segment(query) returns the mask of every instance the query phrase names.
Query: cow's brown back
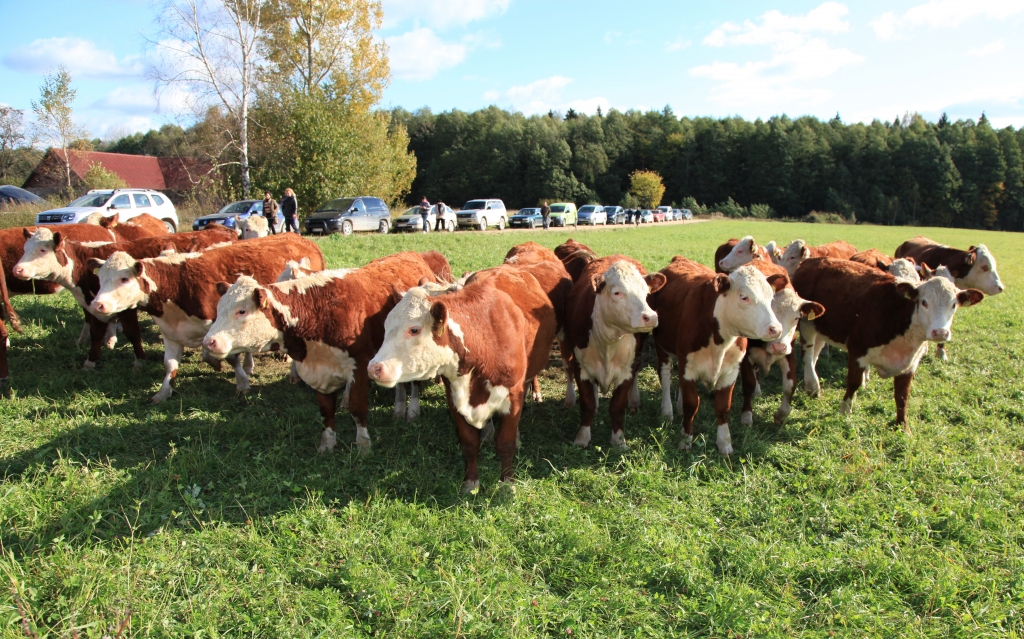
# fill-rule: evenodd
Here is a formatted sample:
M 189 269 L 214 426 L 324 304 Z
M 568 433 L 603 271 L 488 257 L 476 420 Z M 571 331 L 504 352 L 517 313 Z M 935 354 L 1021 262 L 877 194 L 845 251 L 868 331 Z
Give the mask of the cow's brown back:
M 546 261 L 560 262 L 560 259 L 553 250 L 531 241 L 514 246 L 505 254 L 505 263 L 521 265 L 531 264 Z
M 24 230 L 28 229 L 30 234 L 42 226 L 29 226 L 0 230 L 0 263 L 4 264 L 4 278 L 10 295 L 29 294 L 50 294 L 58 292 L 61 288 L 58 284 L 52 282 L 20 280 L 14 277 L 10 270 L 23 257 L 25 240 Z M 67 225 L 48 225 L 44 227 L 60 233 L 68 240 L 82 242 L 112 242 L 117 239 L 110 231 L 99 226 L 86 224 L 69 224 Z
M 854 255 L 858 253 L 858 249 L 845 241 L 841 240 L 814 247 L 810 247 L 811 251 L 811 257 L 828 257 L 848 260 Z
M 971 270 L 974 262 L 970 250 L 967 251 L 938 244 L 929 239 L 922 236 L 917 236 L 903 243 L 896 249 L 895 256 L 899 258 L 912 258 L 918 265 L 926 265 L 933 270 L 943 265 L 947 267 L 954 278 L 965 278 Z
M 148 213 L 147 212 L 125 221 L 114 220 L 116 216 L 104 217 L 100 220 L 100 226 L 112 231 L 120 241 L 130 241 L 150 237 L 169 235 L 163 222 Z
M 436 278 L 437 283 L 444 284 L 455 282 L 454 280 L 449 261 L 443 254 L 437 251 L 428 251 L 419 253 L 422 258 L 429 266 Z
M 873 248 L 857 253 L 848 259 L 851 261 L 861 263 L 883 271 L 887 270 L 888 266 L 892 264 L 893 258 Z

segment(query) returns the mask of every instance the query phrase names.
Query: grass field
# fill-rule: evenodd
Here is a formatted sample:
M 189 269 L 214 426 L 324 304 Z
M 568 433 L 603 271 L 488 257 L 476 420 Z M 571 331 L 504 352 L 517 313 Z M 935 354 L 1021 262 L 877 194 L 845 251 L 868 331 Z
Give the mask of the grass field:
M 838 414 L 845 377 L 845 355 L 831 348 L 821 359 L 823 398 L 810 399 L 798 389 L 790 421 L 778 428 L 770 420 L 780 398 L 777 371 L 754 402 L 755 425 L 742 428 L 734 405 L 732 459 L 717 454 L 709 395 L 699 413 L 693 451 L 677 451 L 679 420 L 670 426 L 659 417 L 660 384 L 652 367 L 642 370 L 643 410 L 626 418 L 627 452 L 608 450 L 607 402 L 602 402 L 592 449 L 572 448 L 579 410 L 562 408 L 563 373 L 552 366 L 544 378 L 545 403 L 525 406 L 515 491 L 497 490 L 498 462 L 491 446 L 481 457 L 481 494 L 461 497 L 462 459 L 440 386 L 426 388 L 422 417 L 413 425 L 391 419 L 391 391 L 374 388 L 369 426 L 374 449 L 365 459 L 341 446 L 332 456 L 316 455 L 321 423 L 312 390 L 288 384 L 284 362 L 258 356 L 253 395 L 235 400 L 233 376 L 201 366 L 197 354 L 187 355 L 173 399 L 155 407 L 146 403 L 162 379 L 162 349 L 152 322 L 145 321 L 148 363 L 134 372 L 128 345 L 103 353 L 98 373 L 79 371 L 86 352 L 75 345 L 82 318 L 70 295 L 14 300 L 27 330 L 11 337 L 13 399 L 0 400 L 0 636 L 103 636 L 124 625 L 123 636 L 206 637 L 675 637 L 955 637 L 1024 636 L 1024 348 L 1021 343 L 1024 248 L 1020 235 L 927 228 L 928 237 L 959 246 L 984 242 L 997 254 L 1007 292 L 957 314 L 948 364 L 926 356 L 913 385 L 909 412 L 913 436 L 895 427 L 891 380 L 872 379 L 860 393 L 852 417 Z M 407 249 L 444 251 L 457 273 L 498 263 L 510 245 L 532 239 L 553 247 L 571 235 L 602 253 L 627 252 L 655 271 L 679 253 L 709 264 L 715 247 L 729 237 L 822 242 L 837 239 L 890 252 L 919 229 L 712 221 L 693 225 L 597 231 L 334 237 L 321 241 L 331 267 L 357 266 L 376 256 Z M 354 437 L 349 419 L 340 418 L 340 440 Z

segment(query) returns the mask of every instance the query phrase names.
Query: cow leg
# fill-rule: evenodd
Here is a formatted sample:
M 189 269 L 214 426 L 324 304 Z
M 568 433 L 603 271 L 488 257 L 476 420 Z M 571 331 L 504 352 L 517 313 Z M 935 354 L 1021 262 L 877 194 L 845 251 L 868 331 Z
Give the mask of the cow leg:
M 581 413 L 581 424 L 574 440 L 574 445 L 582 447 L 587 447 L 591 440 L 591 429 L 596 409 L 595 387 L 590 382 L 584 383 L 581 379 L 580 367 L 578 362 L 574 362 L 574 375 L 579 393 L 579 397 Z
M 804 361 L 804 379 L 805 391 L 810 395 L 816 397 L 820 394 L 820 381 L 816 372 L 816 363 L 822 347 L 824 346 L 824 341 L 819 339 L 816 334 L 811 332 L 811 342 L 805 342 L 802 334 L 801 339 Z
M 518 435 L 522 406 L 525 401 L 525 388 L 518 399 L 513 399 L 509 413 L 502 416 L 500 426 L 496 434 L 496 446 L 501 465 L 500 482 L 511 484 L 514 480 L 514 459 L 519 439 Z
M 407 421 L 411 422 L 417 419 L 420 415 L 421 410 L 419 396 L 421 383 L 417 381 L 410 382 L 410 397 L 409 404 L 406 416 Z
M 627 380 L 613 390 L 610 402 L 610 410 L 612 430 L 610 444 L 613 448 L 625 448 L 626 446 L 624 435 L 624 418 L 627 406 L 632 389 L 635 380 Z
M 682 415 L 681 438 L 678 449 L 685 451 L 690 450 L 694 437 L 694 419 L 700 404 L 700 399 L 696 381 L 684 379 L 684 365 L 681 361 L 679 366 L 680 390 L 682 401 Z
M 346 384 L 341 400 L 341 407 L 347 409 L 348 409 L 351 392 L 352 384 L 351 380 L 345 383 Z
M 742 425 L 752 425 L 752 399 L 757 395 L 758 385 L 756 370 L 753 364 L 750 360 L 749 351 L 740 364 L 740 374 L 742 382 L 743 402 L 740 421 Z
M 113 350 L 115 348 L 117 340 L 117 324 L 116 320 L 112 320 L 105 328 L 104 343 L 109 350 Z
M 246 352 L 244 358 L 242 366 L 244 371 L 247 375 L 251 377 L 253 373 L 254 365 L 254 355 L 250 352 Z
M 595 414 L 599 410 L 600 398 L 600 389 L 596 383 L 592 383 L 594 402 L 594 406 Z
M 464 460 L 464 480 L 461 490 L 463 494 L 476 493 L 479 489 L 479 476 L 477 464 L 477 459 L 481 442 L 481 431 L 469 424 L 461 414 L 456 410 L 452 398 L 450 383 L 448 379 L 444 377 L 443 382 L 445 387 L 447 403 L 457 431 Z
M 241 396 L 247 394 L 251 388 L 248 376 L 244 368 L 244 363 L 245 355 L 251 356 L 251 354 L 237 354 L 228 356 L 225 360 L 233 367 L 236 381 L 236 396 Z
M 732 396 L 735 382 L 729 386 L 721 388 L 715 390 L 715 411 L 718 422 L 716 438 L 716 444 L 720 454 L 728 456 L 733 453 L 729 423 L 729 416 L 731 408 Z
M 754 382 L 753 397 L 758 397 L 762 395 L 762 389 L 760 385 L 760 377 L 762 376 L 762 371 L 757 367 L 753 367 L 754 377 Z M 767 374 L 768 371 L 764 371 L 763 373 Z
M 138 319 L 138 310 L 133 308 L 123 311 L 118 314 L 119 321 L 126 337 L 132 345 L 135 360 L 133 366 L 139 369 L 145 359 L 145 355 L 142 342 L 141 330 Z
M 911 372 L 894 377 L 894 395 L 896 406 L 896 423 L 904 426 L 904 430 L 909 434 L 910 430 L 907 425 L 906 412 L 911 383 L 915 373 Z
M 857 391 L 863 383 L 864 370 L 857 361 L 858 357 L 851 351 L 848 356 L 847 389 L 840 410 L 842 414 L 851 414 L 855 397 Z
M 5 397 L 9 397 L 10 393 L 10 386 L 8 362 L 7 354 L 9 338 L 9 334 L 4 321 L 0 318 L 0 396 Z
M 290 367 L 289 379 L 290 383 L 294 385 L 299 383 L 301 380 L 297 370 L 297 363 L 292 359 Z
M 481 444 L 491 442 L 495 440 L 495 429 L 492 418 L 488 418 L 487 422 L 480 431 L 480 438 Z
M 393 414 L 396 419 L 403 419 L 406 414 L 407 395 L 406 384 L 404 383 L 400 383 L 395 386 L 395 401 Z
M 76 343 L 80 346 L 90 342 L 91 332 L 89 319 L 90 315 L 86 310 L 86 315 L 81 332 Z
M 158 403 L 167 400 L 172 394 L 172 384 L 177 375 L 180 361 L 184 353 L 184 346 L 165 337 L 164 338 L 164 354 L 165 376 L 160 389 L 151 399 L 151 403 Z
M 540 383 L 539 378 L 535 376 L 532 380 L 532 400 L 539 403 L 543 401 Z
M 563 369 L 566 377 L 566 391 L 564 403 L 565 407 L 570 408 L 574 406 L 576 402 L 576 393 L 573 374 L 572 357 L 572 352 L 567 343 L 560 341 L 559 346 L 562 358 Z
M 356 425 L 356 445 L 361 455 L 368 453 L 370 449 L 371 443 L 366 424 L 368 415 L 370 382 L 367 370 L 368 361 L 357 362 L 354 378 L 351 383 L 351 388 L 349 400 L 349 411 Z
M 337 399 L 337 391 L 330 393 L 325 393 L 317 392 L 317 398 L 319 407 L 323 422 L 323 429 L 320 443 L 317 450 L 318 453 L 333 452 L 337 439 L 335 424 Z
M 945 343 L 936 343 L 936 356 L 942 361 L 948 361 L 948 356 Z
M 789 355 L 779 361 L 782 379 L 782 401 L 774 416 L 774 422 L 777 424 L 783 424 L 791 412 L 791 400 L 794 392 L 796 380 L 796 355 L 791 351 Z
M 90 370 L 95 369 L 98 360 L 100 356 L 101 348 L 107 329 L 109 325 L 94 316 L 90 315 L 87 321 L 90 329 L 90 347 L 86 362 L 84 362 L 83 370 Z
M 213 357 L 205 346 L 201 349 L 201 359 L 205 362 L 210 365 L 214 372 L 220 372 L 223 368 L 224 360 Z
M 638 412 L 641 407 L 641 399 L 638 382 L 638 373 L 641 363 L 643 348 L 649 335 L 645 333 L 639 333 L 635 335 L 636 343 L 634 361 L 632 367 L 632 381 L 628 398 L 628 407 L 631 412 Z
M 671 396 L 672 366 L 670 358 L 663 360 L 659 356 L 659 374 L 661 386 L 662 399 L 661 404 L 661 415 L 671 421 L 673 418 L 673 412 Z

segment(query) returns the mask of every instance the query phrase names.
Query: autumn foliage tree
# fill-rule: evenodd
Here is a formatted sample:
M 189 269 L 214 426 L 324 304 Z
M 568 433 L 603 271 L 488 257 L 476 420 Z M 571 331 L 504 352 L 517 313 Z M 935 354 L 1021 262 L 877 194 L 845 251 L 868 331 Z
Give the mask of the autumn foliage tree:
M 665 187 L 659 174 L 654 171 L 640 170 L 633 172 L 630 176 L 630 186 L 629 193 L 635 197 L 638 204 L 641 208 L 654 208 L 660 205 L 665 192 Z

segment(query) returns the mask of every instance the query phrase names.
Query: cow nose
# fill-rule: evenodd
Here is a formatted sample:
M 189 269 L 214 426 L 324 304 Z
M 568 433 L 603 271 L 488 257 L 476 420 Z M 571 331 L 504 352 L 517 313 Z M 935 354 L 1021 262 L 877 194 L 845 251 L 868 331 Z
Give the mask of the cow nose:
M 781 327 L 776 324 L 771 324 L 768 329 L 768 333 L 770 337 L 775 338 L 781 335 Z
M 368 373 L 370 377 L 376 381 L 379 381 L 384 371 L 384 365 L 381 363 L 371 363 L 368 367 Z
M 15 277 L 21 278 L 25 278 L 25 270 L 22 265 L 17 265 L 13 267 L 12 272 Z
M 724 260 L 720 260 L 718 263 L 719 268 L 723 269 L 723 270 L 725 269 L 724 264 Z
M 95 309 L 94 310 L 100 313 L 107 313 L 107 307 L 105 303 L 97 301 L 94 301 L 91 306 Z
M 949 329 L 941 328 L 937 328 L 931 330 L 931 339 L 937 341 L 946 341 L 950 338 L 950 333 Z
M 203 345 L 209 350 L 213 352 L 219 352 L 220 339 L 213 337 L 206 337 L 203 341 Z
M 780 354 L 785 353 L 787 349 L 787 344 L 780 342 L 774 342 L 769 345 L 769 351 L 774 354 Z

